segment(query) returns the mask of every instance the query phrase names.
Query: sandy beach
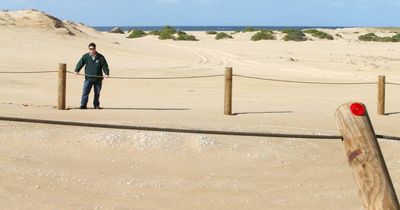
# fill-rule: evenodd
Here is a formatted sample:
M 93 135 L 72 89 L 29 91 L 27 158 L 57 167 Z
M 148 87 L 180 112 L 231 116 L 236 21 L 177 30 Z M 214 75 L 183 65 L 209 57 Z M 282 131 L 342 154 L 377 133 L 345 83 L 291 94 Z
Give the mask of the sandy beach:
M 320 140 L 204 135 L 57 126 L 0 121 L 0 209 L 172 209 L 176 210 L 199 209 L 231 210 L 236 209 L 358 210 L 363 208 L 341 140 Z M 234 34 L 231 40 L 217 40 L 203 31 L 187 32 L 199 38 L 197 42 L 161 40 L 153 36 L 127 40 L 126 35 L 100 32 L 81 24 L 66 22 L 60 27 L 54 27 L 54 20 L 40 12 L 27 10 L 15 12 L 0 12 L 0 72 L 25 71 L 57 71 L 59 63 L 67 63 L 67 71 L 74 71 L 76 63 L 87 50 L 89 42 L 96 42 L 98 51 L 104 55 L 109 63 L 111 77 L 174 77 L 224 74 L 225 67 L 233 67 L 234 74 L 285 80 L 336 82 L 376 82 L 378 75 L 385 75 L 388 82 L 400 83 L 400 43 L 366 42 L 357 40 L 358 35 L 373 32 L 380 35 L 393 36 L 393 30 L 366 28 L 320 29 L 328 33 L 342 35 L 330 41 L 309 36 L 313 41 L 287 42 L 280 39 L 254 42 L 249 40 L 255 32 Z M 124 80 L 109 78 L 104 81 L 101 99 L 102 110 L 78 110 L 84 77 L 67 74 L 67 110 L 57 111 L 57 73 L 42 74 L 0 74 L 0 116 L 124 125 L 278 133 L 340 135 L 334 119 L 334 112 L 342 104 L 353 101 L 365 102 L 377 134 L 400 136 L 400 86 L 386 86 L 386 115 L 377 115 L 376 85 L 325 85 L 284 83 L 233 77 L 233 116 L 223 116 L 224 77 L 171 80 Z M 400 144 L 394 141 L 380 140 L 382 151 L 396 190 L 400 192 Z M 88 105 L 92 108 L 92 93 Z

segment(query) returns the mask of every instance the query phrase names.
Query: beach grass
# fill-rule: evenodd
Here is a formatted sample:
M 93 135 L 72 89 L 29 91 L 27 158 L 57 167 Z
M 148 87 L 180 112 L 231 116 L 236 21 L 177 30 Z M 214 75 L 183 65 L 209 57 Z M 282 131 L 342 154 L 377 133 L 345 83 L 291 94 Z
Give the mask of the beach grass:
M 158 35 L 158 38 L 161 40 L 167 40 L 186 41 L 198 41 L 198 40 L 195 36 L 187 34 L 187 33 L 183 31 L 179 31 L 174 28 L 170 26 L 166 26 L 159 31 L 152 31 L 148 33 L 151 35 Z
M 233 37 L 232 36 L 227 34 L 223 32 L 220 32 L 219 34 L 218 32 L 215 38 L 216 40 L 227 39 L 233 39 Z
M 198 41 L 196 37 L 192 35 L 184 34 L 180 34 L 182 35 L 178 35 L 178 38 L 177 36 L 176 40 L 183 41 Z
M 159 36 L 159 39 L 162 40 L 166 40 L 171 39 L 175 40 L 175 38 L 174 34 L 177 33 L 177 30 L 174 28 L 170 26 L 165 26 L 165 27 L 161 29 Z
M 368 33 L 364 35 L 360 35 L 358 38 L 359 40 L 364 41 L 382 42 L 400 42 L 400 34 L 397 34 L 391 37 L 380 37 L 374 33 Z
M 306 35 L 300 30 L 294 29 L 285 29 L 281 30 L 282 33 L 286 33 L 286 34 L 283 38 L 283 40 L 288 41 L 305 41 L 308 39 L 304 36 Z
M 206 31 L 206 34 L 209 35 L 215 35 L 218 33 L 215 31 Z
M 252 27 L 245 27 L 242 32 L 253 32 L 258 30 Z
M 317 38 L 323 39 L 334 40 L 333 36 L 325 32 L 319 30 L 313 29 L 307 29 L 309 30 L 305 30 L 302 32 L 309 34 L 310 34 L 314 37 L 319 37 Z
M 175 39 L 174 35 L 170 33 L 167 31 L 161 31 L 159 37 L 160 40 Z
M 259 32 L 258 32 L 251 37 L 252 42 L 253 41 L 268 40 L 274 40 L 277 38 L 273 35 L 273 31 L 269 30 L 263 30 Z
M 149 35 L 153 35 L 158 36 L 162 33 L 158 30 L 154 30 L 152 31 L 151 31 L 147 34 Z
M 144 31 L 135 29 L 133 29 L 129 31 L 129 36 L 128 34 L 127 38 L 138 38 L 146 36 L 146 33 Z

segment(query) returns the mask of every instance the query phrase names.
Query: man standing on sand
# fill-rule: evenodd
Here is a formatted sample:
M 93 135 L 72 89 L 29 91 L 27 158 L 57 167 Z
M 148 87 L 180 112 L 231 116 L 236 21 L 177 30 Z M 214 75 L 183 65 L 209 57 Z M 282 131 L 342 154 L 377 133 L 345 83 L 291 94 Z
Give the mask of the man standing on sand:
M 93 86 L 94 92 L 94 102 L 93 100 L 94 109 L 101 109 L 99 99 L 102 86 L 102 80 L 109 77 L 109 70 L 107 62 L 104 56 L 97 52 L 95 43 L 90 43 L 88 47 L 89 47 L 89 53 L 84 54 L 77 64 L 75 70 L 75 75 L 78 75 L 83 66 L 85 66 L 85 81 L 84 81 L 82 97 L 81 102 L 79 109 L 87 109 L 87 105 L 89 97 L 89 94 Z M 103 76 L 103 70 L 105 75 L 104 78 Z

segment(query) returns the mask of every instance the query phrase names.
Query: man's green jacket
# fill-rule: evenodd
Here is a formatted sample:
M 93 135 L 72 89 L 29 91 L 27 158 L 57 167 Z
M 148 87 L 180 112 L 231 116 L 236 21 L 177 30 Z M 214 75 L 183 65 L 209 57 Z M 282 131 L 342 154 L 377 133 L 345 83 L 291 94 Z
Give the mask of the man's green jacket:
M 83 68 L 81 67 L 85 66 L 85 70 L 86 80 L 90 80 L 94 82 L 103 80 L 103 72 L 104 70 L 104 74 L 109 75 L 109 70 L 107 62 L 105 58 L 102 54 L 98 53 L 96 53 L 96 55 L 94 59 L 92 57 L 89 53 L 85 53 L 82 57 L 77 64 L 74 72 L 78 72 Z M 97 77 L 89 76 L 93 75 Z

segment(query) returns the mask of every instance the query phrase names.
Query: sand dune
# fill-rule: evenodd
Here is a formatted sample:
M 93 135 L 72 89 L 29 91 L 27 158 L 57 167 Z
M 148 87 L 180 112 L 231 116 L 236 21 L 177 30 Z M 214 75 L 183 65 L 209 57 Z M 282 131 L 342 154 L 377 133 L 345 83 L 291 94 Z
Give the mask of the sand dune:
M 280 138 L 255 138 L 134 131 L 112 130 L 16 123 L 0 121 L 0 209 L 235 209 L 357 210 L 363 208 L 340 140 L 296 140 Z M 59 63 L 66 63 L 69 71 L 73 71 L 77 61 L 87 50 L 88 43 L 96 41 L 99 51 L 107 57 L 111 70 L 111 76 L 136 77 L 162 77 L 223 74 L 225 66 L 233 66 L 235 74 L 291 80 L 337 82 L 375 82 L 378 75 L 386 75 L 388 81 L 400 83 L 400 43 L 372 43 L 357 41 L 357 35 L 373 30 L 388 35 L 391 31 L 364 28 L 323 30 L 333 35 L 340 34 L 344 37 L 329 41 L 316 39 L 304 42 L 287 42 L 280 40 L 253 42 L 249 40 L 253 33 L 240 33 L 233 35 L 235 39 L 218 41 L 203 32 L 192 32 L 201 41 L 195 42 L 162 41 L 153 36 L 128 40 L 124 34 L 100 33 L 84 25 L 60 20 L 38 11 L 26 10 L 13 12 L 0 12 L 0 71 L 56 71 Z M 387 86 L 387 116 L 376 115 L 376 85 L 351 86 L 306 85 L 255 80 L 234 77 L 233 116 L 223 116 L 223 77 L 186 80 L 104 80 L 101 100 L 104 110 L 77 110 L 80 100 L 83 78 L 67 75 L 67 111 L 59 111 L 54 108 L 57 100 L 57 73 L 42 74 L 0 74 L 0 116 L 6 116 L 129 125 L 222 130 L 312 134 L 339 134 L 332 115 L 338 106 L 349 101 L 361 101 L 367 105 L 376 133 L 400 136 L 400 86 Z M 383 152 L 396 189 L 400 190 L 399 144 L 395 142 L 381 141 Z
M 28 28 L 44 30 L 55 32 L 61 34 L 65 34 L 73 36 L 87 36 L 87 32 L 95 33 L 95 30 L 83 24 L 77 24 L 71 21 L 62 21 L 55 17 L 45 13 L 37 10 L 31 9 L 32 10 L 12 11 L 0 11 L 0 26 L 12 26 L 20 28 Z

